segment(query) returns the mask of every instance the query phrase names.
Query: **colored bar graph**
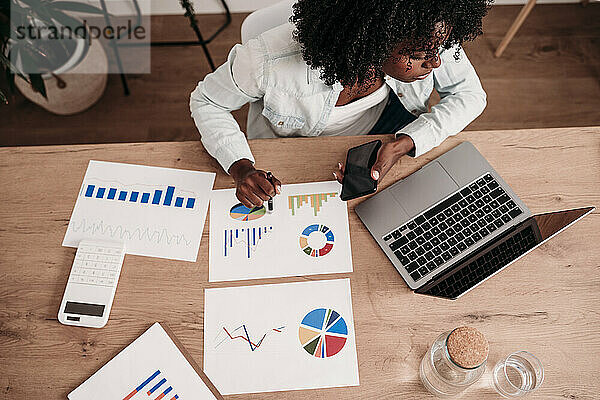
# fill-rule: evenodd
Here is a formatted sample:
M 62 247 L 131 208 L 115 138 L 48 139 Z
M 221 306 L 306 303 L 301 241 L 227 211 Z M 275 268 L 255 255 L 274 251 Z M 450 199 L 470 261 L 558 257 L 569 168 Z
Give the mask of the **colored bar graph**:
M 120 191 L 119 195 L 118 200 L 123 201 L 125 201 L 127 196 L 127 192 L 125 191 Z
M 132 191 L 130 195 L 129 201 L 132 202 L 136 202 L 138 198 L 139 192 L 135 191 Z
M 150 195 L 150 193 L 144 193 L 142 194 L 141 203 L 148 203 Z
M 154 192 L 153 201 L 152 199 L 152 204 L 159 204 L 162 194 L 162 190 L 155 190 Z
M 166 395 L 170 392 L 172 391 L 172 387 L 170 385 L 167 389 L 158 396 L 157 396 L 155 400 L 160 400 Z
M 96 198 L 103 198 L 105 193 L 106 188 L 99 187 L 97 191 Z
M 151 381 L 157 376 L 160 374 L 160 370 L 157 370 L 148 378 L 144 381 L 123 399 L 123 400 L 127 400 L 131 399 L 134 395 L 140 391 Z
M 195 198 L 189 198 L 187 199 L 186 208 L 193 208 L 195 203 Z
M 91 197 L 93 196 L 94 188 L 95 190 L 95 185 L 88 185 L 87 188 L 85 195 L 87 197 Z
M 180 197 L 177 197 L 175 203 L 175 207 L 182 207 L 184 198 Z
M 310 198 L 310 205 L 314 211 L 314 216 L 318 216 L 317 215 L 321 208 L 323 203 L 328 201 L 328 198 L 332 198 L 336 197 L 338 193 L 334 192 L 330 193 L 323 193 L 309 194 L 288 196 L 289 208 L 291 211 L 292 216 L 294 216 L 296 210 L 303 206 L 304 204 L 308 204 Z
M 139 392 L 135 389 L 124 398 L 123 399 L 123 400 L 127 400 L 131 399 L 134 395 L 138 393 Z
M 109 199 L 111 200 L 115 198 L 117 190 L 116 188 L 110 188 L 108 194 L 107 199 Z
M 156 390 L 166 382 L 166 378 L 162 378 L 159 382 L 150 389 L 147 393 L 149 395 L 153 394 Z
M 175 188 L 176 187 L 170 186 L 168 186 L 167 189 L 164 200 L 163 205 L 170 206 L 172 201 Z

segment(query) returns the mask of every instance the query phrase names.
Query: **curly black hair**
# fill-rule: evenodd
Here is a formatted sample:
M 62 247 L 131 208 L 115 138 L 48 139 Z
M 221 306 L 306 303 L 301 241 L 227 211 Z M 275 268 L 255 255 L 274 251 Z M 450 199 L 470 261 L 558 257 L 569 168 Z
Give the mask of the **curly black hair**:
M 482 20 L 494 0 L 299 0 L 293 7 L 293 14 L 289 21 L 295 24 L 294 39 L 301 44 L 303 58 L 310 67 L 320 70 L 321 78 L 326 84 L 331 85 L 338 81 L 344 85 L 364 84 L 373 78 L 375 74 L 380 76 L 383 63 L 401 46 L 401 56 L 410 56 L 418 52 L 436 52 L 440 46 L 446 49 L 474 39 L 482 33 Z M 435 36 L 435 32 L 439 32 L 440 25 L 451 28 L 449 36 L 444 42 Z

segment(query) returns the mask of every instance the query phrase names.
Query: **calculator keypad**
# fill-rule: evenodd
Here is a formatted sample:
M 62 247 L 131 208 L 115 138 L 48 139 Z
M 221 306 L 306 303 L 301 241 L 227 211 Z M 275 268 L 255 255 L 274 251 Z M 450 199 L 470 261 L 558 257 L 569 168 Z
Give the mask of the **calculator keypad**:
M 97 286 L 106 286 L 111 287 L 115 286 L 119 276 L 123 258 L 123 248 L 81 244 L 78 248 L 72 268 L 69 280 L 70 282 Z

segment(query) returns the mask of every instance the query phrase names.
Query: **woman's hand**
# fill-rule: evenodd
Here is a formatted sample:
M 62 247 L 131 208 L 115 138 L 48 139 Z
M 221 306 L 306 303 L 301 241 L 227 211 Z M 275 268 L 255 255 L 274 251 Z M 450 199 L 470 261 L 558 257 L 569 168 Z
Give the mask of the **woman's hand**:
M 272 182 L 267 179 L 265 171 L 255 169 L 251 161 L 245 159 L 241 159 L 232 164 L 229 170 L 230 175 L 232 176 L 236 184 L 236 196 L 243 205 L 249 208 L 261 206 L 263 202 L 268 200 L 281 192 L 281 183 L 277 178 L 273 177 Z
M 403 135 L 391 142 L 383 144 L 379 150 L 377 155 L 377 159 L 371 170 L 371 176 L 373 179 L 378 181 L 383 178 L 400 158 L 411 151 L 414 147 L 414 142 L 408 135 Z M 332 173 L 338 182 L 342 183 L 344 172 L 344 166 L 340 163 L 338 163 L 338 170 Z

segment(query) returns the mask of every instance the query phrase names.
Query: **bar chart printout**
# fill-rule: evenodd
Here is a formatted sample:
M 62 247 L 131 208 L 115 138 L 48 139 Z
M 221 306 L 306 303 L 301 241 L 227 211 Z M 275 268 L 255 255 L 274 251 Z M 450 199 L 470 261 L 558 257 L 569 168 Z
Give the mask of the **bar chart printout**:
M 194 262 L 197 258 L 210 196 L 215 177 L 214 173 L 139 165 L 96 161 L 91 159 L 77 196 L 76 201 L 62 245 L 76 248 L 81 240 L 115 241 L 124 243 L 127 254 L 166 258 Z
M 337 181 L 327 181 L 282 185 L 280 195 L 273 197 L 273 209 L 269 211 L 263 206 L 251 208 L 239 203 L 235 189 L 214 190 L 211 195 L 210 210 L 209 253 L 209 282 L 223 281 L 348 272 L 352 271 L 352 260 L 347 203 L 339 199 L 340 185 Z M 306 231 L 307 227 L 316 228 L 316 232 Z
M 156 323 L 67 396 L 69 400 L 188 400 L 192 399 L 213 400 L 222 398 L 202 371 L 194 369 L 178 347 L 160 324 Z
M 310 207 L 313 208 L 314 216 L 317 216 L 322 207 L 323 203 L 328 201 L 328 198 L 334 198 L 339 194 L 336 192 L 332 192 L 330 193 L 324 193 L 304 194 L 294 195 L 288 196 L 289 207 L 292 216 L 296 216 L 296 210 L 300 208 L 305 204 L 308 204 L 310 199 Z

